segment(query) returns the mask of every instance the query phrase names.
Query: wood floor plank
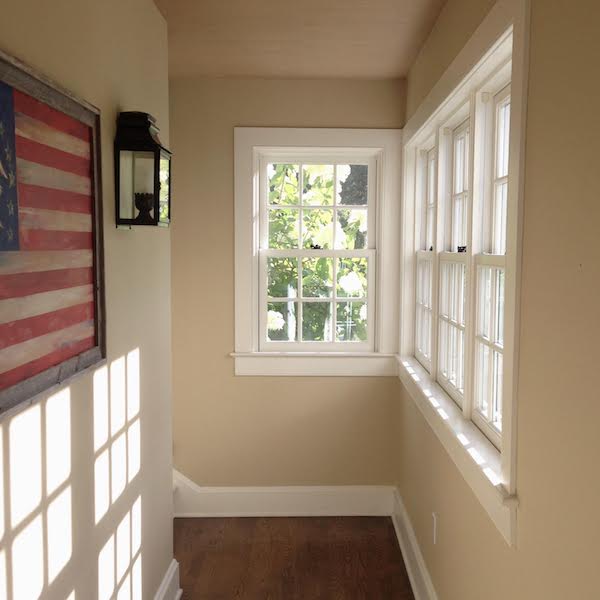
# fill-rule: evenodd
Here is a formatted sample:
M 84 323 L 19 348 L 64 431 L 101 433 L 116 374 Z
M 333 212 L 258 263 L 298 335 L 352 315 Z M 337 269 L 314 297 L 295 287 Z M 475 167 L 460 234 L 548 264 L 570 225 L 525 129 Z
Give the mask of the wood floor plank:
M 184 600 L 414 600 L 410 585 L 391 519 L 384 517 L 321 517 L 261 518 L 175 518 L 174 533 L 175 558 L 179 561 Z

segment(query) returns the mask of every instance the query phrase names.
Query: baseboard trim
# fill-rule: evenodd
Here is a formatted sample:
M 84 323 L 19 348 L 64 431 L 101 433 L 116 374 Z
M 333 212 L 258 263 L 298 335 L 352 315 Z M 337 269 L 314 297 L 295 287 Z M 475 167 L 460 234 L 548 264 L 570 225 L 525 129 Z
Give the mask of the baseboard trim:
M 179 564 L 174 558 L 171 562 L 155 595 L 154 600 L 180 600 L 184 591 L 180 588 L 179 575 Z
M 416 600 L 437 600 L 437 595 L 418 543 L 416 536 L 407 512 L 401 497 L 397 489 L 394 492 L 394 507 L 392 517 L 398 540 L 402 553 L 413 591 Z
M 174 517 L 224 517 L 281 516 L 388 516 L 392 514 L 394 502 L 394 488 L 390 486 L 280 486 L 254 487 L 205 487 L 199 486 L 179 472 L 174 469 Z
M 174 505 L 174 517 L 248 517 L 263 516 L 267 517 L 304 516 L 387 516 L 392 518 L 395 530 L 416 600 L 438 600 L 431 578 L 428 571 L 409 517 L 398 490 L 393 486 L 294 486 L 272 487 L 200 487 L 175 469 L 173 473 Z

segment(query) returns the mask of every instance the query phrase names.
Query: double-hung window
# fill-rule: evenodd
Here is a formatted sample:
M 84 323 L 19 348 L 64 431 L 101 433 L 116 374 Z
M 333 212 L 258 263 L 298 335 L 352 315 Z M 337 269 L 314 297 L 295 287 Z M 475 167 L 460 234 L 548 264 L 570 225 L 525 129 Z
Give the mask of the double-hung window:
M 236 321 L 235 370 L 237 375 L 396 375 L 398 346 L 399 246 L 401 131 L 393 130 L 235 128 Z

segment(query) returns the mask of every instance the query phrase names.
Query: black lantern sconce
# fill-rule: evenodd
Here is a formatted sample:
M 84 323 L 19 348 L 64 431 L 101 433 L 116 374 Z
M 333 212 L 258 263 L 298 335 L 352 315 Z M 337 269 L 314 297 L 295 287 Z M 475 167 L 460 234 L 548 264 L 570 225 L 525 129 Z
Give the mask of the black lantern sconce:
M 171 213 L 171 152 L 163 147 L 158 136 L 159 129 L 156 125 L 156 120 L 150 114 L 139 112 L 123 112 L 118 115 L 115 145 L 116 221 L 117 225 L 131 226 L 136 225 L 169 226 Z

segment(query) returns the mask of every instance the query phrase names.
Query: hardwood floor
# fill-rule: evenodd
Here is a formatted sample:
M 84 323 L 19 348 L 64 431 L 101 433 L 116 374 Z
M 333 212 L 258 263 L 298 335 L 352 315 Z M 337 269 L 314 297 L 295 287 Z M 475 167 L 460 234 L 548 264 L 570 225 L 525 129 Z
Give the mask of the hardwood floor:
M 414 600 L 391 519 L 384 517 L 315 517 L 307 518 L 175 518 L 174 533 L 175 558 L 180 562 L 180 577 L 184 600 L 314 600 Z

